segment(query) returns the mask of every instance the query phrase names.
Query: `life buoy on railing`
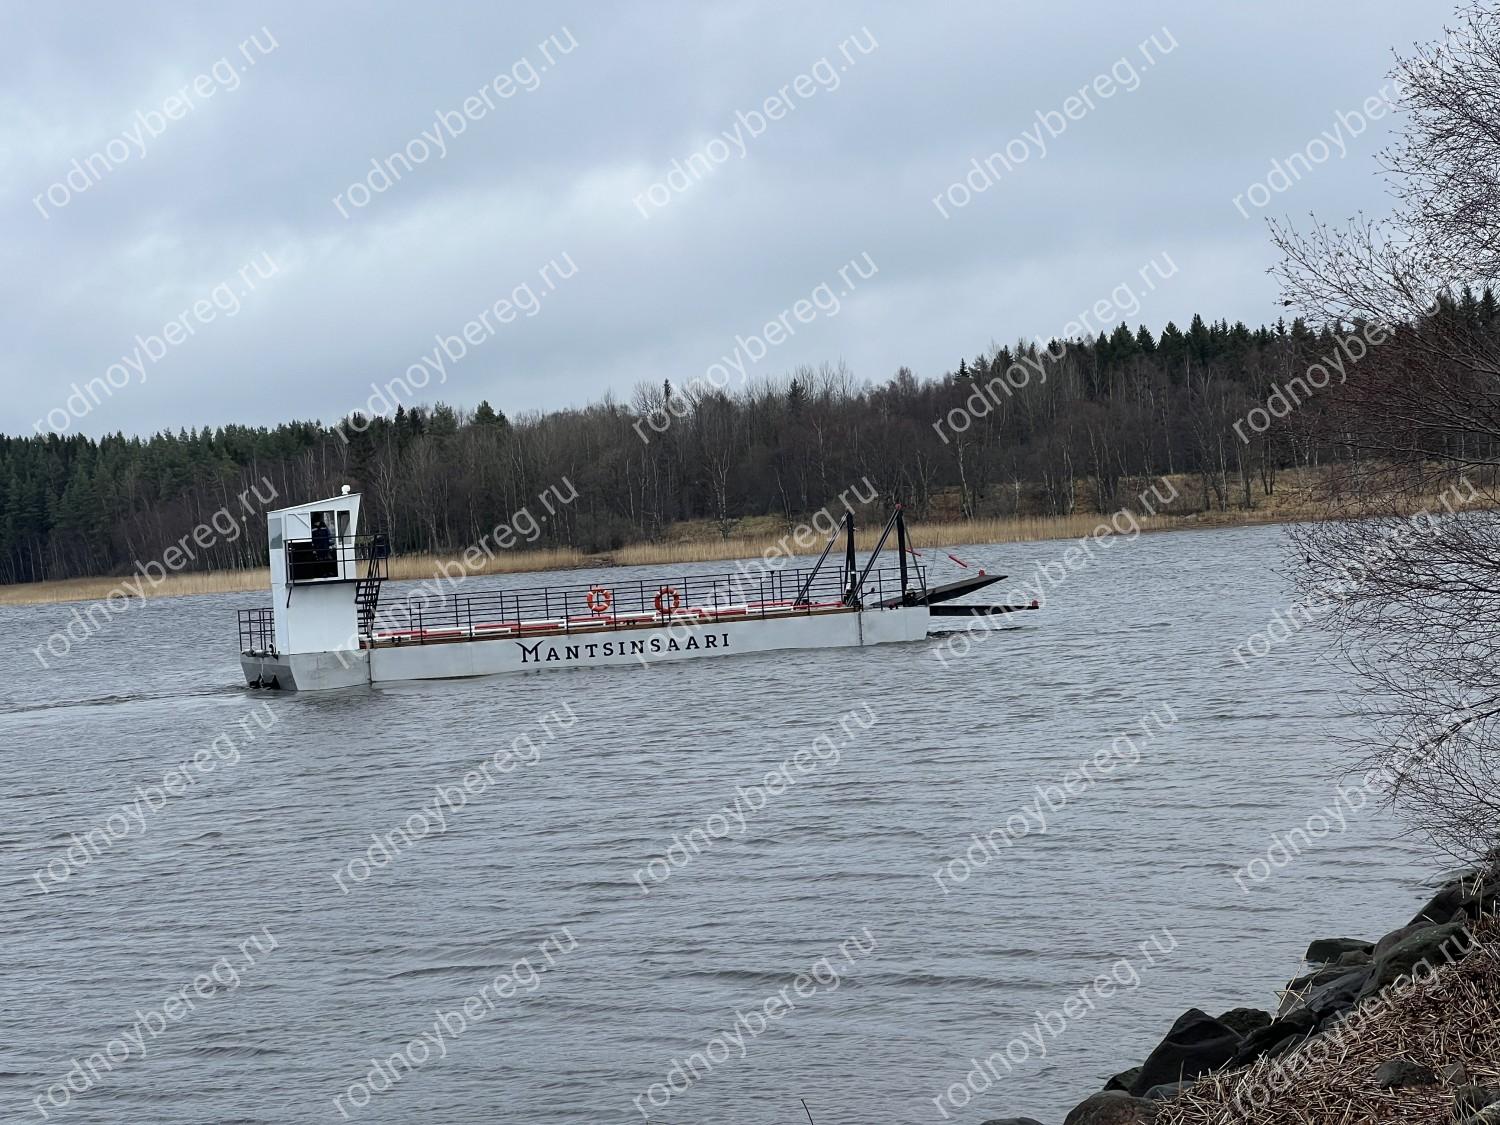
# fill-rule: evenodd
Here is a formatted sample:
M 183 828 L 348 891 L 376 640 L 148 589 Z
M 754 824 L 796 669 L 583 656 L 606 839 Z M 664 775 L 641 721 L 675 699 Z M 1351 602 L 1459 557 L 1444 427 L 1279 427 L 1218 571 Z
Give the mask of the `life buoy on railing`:
M 612 603 L 612 594 L 610 590 L 595 586 L 590 589 L 585 598 L 588 608 L 595 613 L 602 613 L 609 609 Z
M 654 604 L 658 613 L 665 615 L 675 612 L 682 605 L 682 599 L 679 593 L 672 586 L 662 586 L 655 597 Z

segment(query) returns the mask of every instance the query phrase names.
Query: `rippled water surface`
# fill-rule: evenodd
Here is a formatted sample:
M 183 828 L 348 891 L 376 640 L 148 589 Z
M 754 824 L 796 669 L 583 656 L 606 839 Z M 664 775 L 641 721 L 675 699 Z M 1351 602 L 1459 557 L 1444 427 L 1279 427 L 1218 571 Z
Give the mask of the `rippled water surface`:
M 69 621 L 73 606 L 0 608 L 0 757 L 4 870 L 0 1093 L 7 1120 L 43 1120 L 33 1100 L 114 1040 L 113 1067 L 77 1068 L 68 1106 L 40 1103 L 57 1120 L 136 1122 L 595 1122 L 709 1122 L 799 1122 L 804 1098 L 817 1124 L 943 1121 L 932 1099 L 1125 957 L 1140 983 L 1101 1001 L 961 1109 L 943 1105 L 960 1122 L 1029 1113 L 1052 1125 L 1107 1074 L 1139 1062 L 1183 1008 L 1270 1004 L 1311 936 L 1392 929 L 1415 909 L 1426 864 L 1381 813 L 1356 812 L 1259 885 L 1234 873 L 1335 799 L 1348 687 L 1302 635 L 1243 668 L 1230 652 L 1286 602 L 1276 528 L 1141 536 L 1074 568 L 1043 612 L 1019 616 L 944 665 L 941 642 L 401 685 L 322 695 L 251 694 L 240 685 L 232 612 L 265 596 L 192 597 L 137 604 L 44 671 L 31 651 Z M 1124 734 L 1134 733 L 1141 759 L 1072 793 L 1047 823 L 941 887 L 933 874 Z M 435 796 L 527 733 L 539 750 L 380 869 L 348 866 Z M 226 732 L 238 743 L 239 762 L 188 772 L 197 780 L 92 855 L 69 846 Z M 1067 543 L 958 549 L 962 558 L 1027 579 Z M 822 735 L 821 749 L 743 821 L 708 820 Z M 486 987 L 494 1009 L 439 1047 L 408 1047 Z M 696 827 L 722 833 L 677 866 L 644 867 Z M 371 1066 L 399 1051 L 428 1058 L 392 1081 Z M 758 1037 L 735 1017 L 786 997 Z M 1146 963 L 1138 945 L 1166 927 L 1177 947 Z M 1141 716 L 1170 708 L 1179 721 L 1148 741 Z M 145 1019 L 141 1053 L 122 1038 Z M 222 984 L 192 988 L 217 962 Z

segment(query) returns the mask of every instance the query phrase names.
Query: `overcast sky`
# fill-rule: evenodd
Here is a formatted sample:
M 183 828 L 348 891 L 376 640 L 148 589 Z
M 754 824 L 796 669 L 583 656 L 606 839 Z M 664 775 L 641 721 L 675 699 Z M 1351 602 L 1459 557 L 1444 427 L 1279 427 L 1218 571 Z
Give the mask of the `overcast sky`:
M 405 401 L 489 402 L 510 413 L 628 398 L 639 380 L 695 380 L 726 355 L 752 378 L 842 359 L 860 379 L 886 379 L 900 364 L 931 377 L 998 342 L 1054 335 L 1111 292 L 1153 328 L 1195 313 L 1258 324 L 1278 315 L 1264 217 L 1385 209 L 1373 159 L 1391 122 L 1363 120 L 1367 99 L 1380 99 L 1393 48 L 1439 36 L 1447 4 L 1386 0 L 1209 5 L 1197 0 L 1117 4 L 1023 0 L 1008 3 L 310 4 L 219 5 L 8 4 L 0 47 L 0 191 L 3 202 L 0 431 L 149 432 L 163 428 L 345 416 L 428 355 L 443 371 Z M 1295 178 L 1267 183 L 1273 160 L 1298 154 Z M 1138 273 L 1153 260 L 1170 275 L 1148 292 Z

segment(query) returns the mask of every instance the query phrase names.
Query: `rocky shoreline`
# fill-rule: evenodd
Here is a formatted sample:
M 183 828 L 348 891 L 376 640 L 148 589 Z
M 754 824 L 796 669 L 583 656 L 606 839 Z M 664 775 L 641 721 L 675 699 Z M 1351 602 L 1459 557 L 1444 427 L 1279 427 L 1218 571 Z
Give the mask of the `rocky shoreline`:
M 1185 1011 L 1141 1065 L 1111 1077 L 1103 1090 L 1082 1100 L 1061 1125 L 1231 1125 L 1297 1123 L 1423 1122 L 1429 1125 L 1500 1125 L 1500 891 L 1500 865 L 1450 877 L 1410 922 L 1376 940 L 1323 938 L 1312 941 L 1305 957 L 1313 968 L 1287 984 L 1276 1012 L 1239 1007 L 1216 1017 L 1196 1008 Z M 982 1125 L 1044 1125 L 1030 1117 L 991 1118 Z

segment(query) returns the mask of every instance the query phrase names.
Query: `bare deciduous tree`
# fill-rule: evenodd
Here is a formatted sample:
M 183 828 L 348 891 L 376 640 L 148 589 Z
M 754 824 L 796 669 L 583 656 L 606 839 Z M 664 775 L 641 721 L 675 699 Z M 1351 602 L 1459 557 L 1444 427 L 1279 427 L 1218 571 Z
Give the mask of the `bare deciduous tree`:
M 1344 377 L 1326 392 L 1318 437 L 1345 452 L 1328 519 L 1296 530 L 1302 601 L 1326 607 L 1344 654 L 1372 690 L 1361 696 L 1380 737 L 1370 764 L 1384 771 L 1393 800 L 1442 847 L 1462 857 L 1481 857 L 1500 843 L 1500 521 L 1494 512 L 1500 452 L 1500 329 L 1492 305 L 1474 301 L 1471 286 L 1490 286 L 1500 275 L 1500 13 L 1491 3 L 1471 3 L 1443 43 L 1417 50 L 1394 71 L 1405 105 L 1401 140 L 1381 157 L 1398 205 L 1387 219 L 1357 218 L 1342 228 L 1318 223 L 1307 234 L 1273 223 L 1273 236 L 1284 256 L 1279 271 L 1286 300 L 1358 346 Z

